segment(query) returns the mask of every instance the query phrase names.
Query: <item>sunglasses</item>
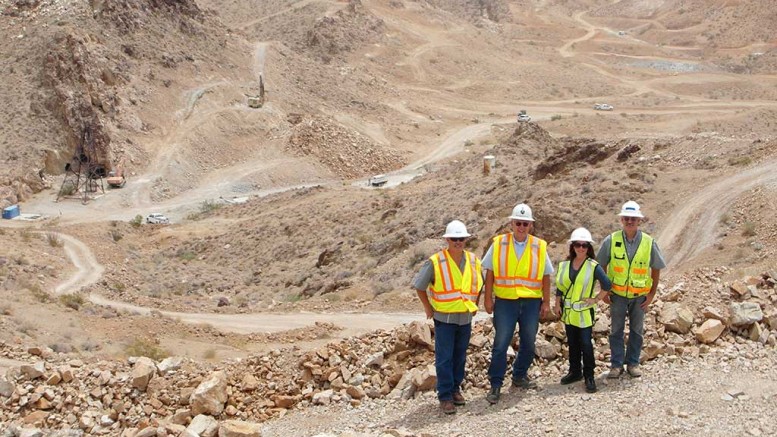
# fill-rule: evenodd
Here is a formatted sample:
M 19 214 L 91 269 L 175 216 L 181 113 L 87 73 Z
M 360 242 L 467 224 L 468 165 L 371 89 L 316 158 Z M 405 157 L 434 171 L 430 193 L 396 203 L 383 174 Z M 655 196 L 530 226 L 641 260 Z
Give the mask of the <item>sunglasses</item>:
M 531 224 L 531 222 L 521 221 L 514 221 L 511 223 L 515 226 L 519 227 L 523 226 L 524 227 L 529 227 Z
M 585 248 L 589 247 L 589 245 L 588 243 L 584 243 L 576 242 L 571 245 L 575 248 Z
M 623 220 L 626 222 L 637 222 L 641 219 L 638 217 L 622 217 L 622 221 Z
M 455 242 L 462 242 L 466 240 L 466 237 L 455 237 L 453 238 L 449 238 L 450 241 Z

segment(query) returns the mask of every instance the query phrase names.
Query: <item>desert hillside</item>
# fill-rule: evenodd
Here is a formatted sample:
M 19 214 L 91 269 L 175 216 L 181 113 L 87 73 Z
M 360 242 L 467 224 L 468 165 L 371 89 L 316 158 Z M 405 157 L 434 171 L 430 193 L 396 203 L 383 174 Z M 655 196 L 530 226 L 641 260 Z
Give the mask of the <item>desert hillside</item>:
M 777 201 L 777 26 L 772 1 L 518 0 L 10 0 L 0 6 L 0 71 L 5 79 L 0 86 L 0 205 L 19 207 L 20 217 L 0 220 L 0 434 L 4 436 L 394 436 L 589 435 L 609 433 L 644 435 L 775 435 L 777 357 Z M 609 362 L 607 305 L 600 304 L 595 336 L 599 393 L 591 395 L 557 383 L 566 370 L 568 349 L 561 321 L 543 321 L 532 373 L 540 390 L 507 390 L 502 403 L 490 407 L 484 399 L 493 333 L 491 317 L 481 310 L 476 317 L 464 386 L 469 403 L 453 418 L 439 414 L 436 398 L 432 329 L 409 285 L 423 261 L 442 247 L 446 222 L 461 219 L 473 235 L 467 249 L 483 256 L 516 203 L 530 203 L 537 221 L 533 233 L 548 241 L 554 264 L 565 258 L 570 231 L 585 225 L 598 242 L 619 227 L 616 213 L 625 200 L 638 200 L 647 216 L 642 229 L 656 237 L 667 261 L 657 298 L 647 313 L 643 379 L 601 379 Z M 484 156 L 495 156 L 495 168 L 484 171 Z

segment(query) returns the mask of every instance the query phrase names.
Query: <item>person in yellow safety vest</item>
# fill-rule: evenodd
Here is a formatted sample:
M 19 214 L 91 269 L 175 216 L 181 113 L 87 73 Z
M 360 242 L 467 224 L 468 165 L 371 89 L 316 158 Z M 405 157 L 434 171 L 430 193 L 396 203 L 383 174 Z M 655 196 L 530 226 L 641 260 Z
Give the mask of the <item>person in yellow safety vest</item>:
M 569 254 L 566 261 L 560 262 L 556 276 L 556 309 L 565 325 L 569 351 L 569 372 L 559 381 L 563 385 L 570 384 L 585 378 L 585 390 L 591 394 L 597 391 L 594 375 L 595 359 L 592 338 L 592 330 L 595 320 L 595 307 L 597 301 L 604 298 L 611 289 L 611 282 L 602 268 L 594 259 L 593 239 L 590 232 L 584 228 L 578 228 L 572 232 L 569 242 Z M 594 297 L 595 281 L 601 284 L 601 291 Z
M 443 236 L 447 243 L 447 248 L 436 253 L 428 259 L 414 279 L 412 287 L 416 290 L 425 312 L 427 319 L 434 319 L 435 361 L 437 377 L 437 391 L 441 411 L 446 414 L 454 414 L 457 406 L 464 406 L 467 402 L 461 392 L 461 387 L 465 374 L 466 353 L 470 338 L 472 318 L 478 309 L 478 301 L 483 282 L 481 260 L 474 254 L 464 249 L 469 234 L 464 223 L 455 219 L 447 225 L 446 232 Z
M 640 365 L 640 357 L 643 340 L 645 314 L 653 300 L 659 283 L 660 271 L 667 266 L 659 247 L 651 236 L 638 229 L 644 217 L 638 203 L 634 201 L 626 201 L 619 214 L 622 230 L 613 233 L 605 238 L 597 254 L 597 260 L 612 281 L 612 292 L 605 297 L 604 301 L 610 304 L 611 328 L 609 339 L 611 354 L 611 368 L 607 378 L 614 379 L 620 378 L 624 374 L 623 364 L 631 377 L 639 377 L 643 374 Z M 628 339 L 628 347 L 624 349 L 624 334 L 626 317 L 628 317 L 630 329 Z
M 509 218 L 512 232 L 496 236 L 483 259 L 483 267 L 486 273 L 484 305 L 487 313 L 492 314 L 495 333 L 491 361 L 488 372 L 491 388 L 485 399 L 492 404 L 498 403 L 507 367 L 507 350 L 514 336 L 516 324 L 519 328 L 520 345 L 512 369 L 512 386 L 530 390 L 538 385 L 527 376 L 535 355 L 535 342 L 541 316 L 553 315 L 553 309 L 550 303 L 550 285 L 553 267 L 547 252 L 547 242 L 530 234 L 534 221 L 531 208 L 523 202 L 514 208 Z

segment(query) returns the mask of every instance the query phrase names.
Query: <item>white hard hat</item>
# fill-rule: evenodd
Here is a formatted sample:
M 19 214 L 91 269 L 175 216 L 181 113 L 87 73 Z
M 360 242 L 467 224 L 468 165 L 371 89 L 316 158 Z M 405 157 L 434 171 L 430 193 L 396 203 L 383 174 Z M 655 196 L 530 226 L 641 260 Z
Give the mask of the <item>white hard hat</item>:
M 525 203 L 522 203 L 515 206 L 509 219 L 513 220 L 534 221 L 531 208 Z
M 643 214 L 641 213 L 640 206 L 637 202 L 633 201 L 628 201 L 623 204 L 621 211 L 618 215 L 624 217 L 633 217 L 644 218 Z
M 592 243 L 594 243 L 591 233 L 585 228 L 581 227 L 574 230 L 571 235 L 569 241 L 571 243 L 577 241 L 582 241 Z
M 464 223 L 458 220 L 452 220 L 446 227 L 446 232 L 443 238 L 458 238 L 469 237 L 471 236 L 468 232 L 466 227 Z

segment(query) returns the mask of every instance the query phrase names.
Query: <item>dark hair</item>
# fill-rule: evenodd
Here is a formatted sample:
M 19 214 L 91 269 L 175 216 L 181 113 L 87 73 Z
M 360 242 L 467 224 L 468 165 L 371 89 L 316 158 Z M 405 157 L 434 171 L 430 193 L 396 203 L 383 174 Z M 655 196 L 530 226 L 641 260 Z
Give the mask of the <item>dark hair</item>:
M 567 260 L 571 261 L 575 258 L 576 254 L 573 245 L 574 242 L 570 242 L 569 245 L 569 254 Z M 593 246 L 590 242 L 585 242 L 588 244 L 587 253 L 587 257 L 595 260 L 595 256 Z

